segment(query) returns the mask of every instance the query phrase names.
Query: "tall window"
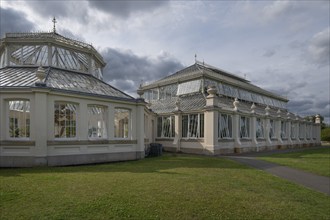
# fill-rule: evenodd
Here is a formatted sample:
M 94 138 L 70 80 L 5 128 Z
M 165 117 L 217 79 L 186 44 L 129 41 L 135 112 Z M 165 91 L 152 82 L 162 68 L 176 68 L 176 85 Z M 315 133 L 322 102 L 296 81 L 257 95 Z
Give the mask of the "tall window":
M 19 100 L 15 100 L 13 101 L 9 101 L 9 137 L 12 138 L 29 138 L 30 136 L 30 102 L 28 101 Z
M 94 105 L 90 105 L 89 107 L 88 105 L 88 118 L 89 116 L 88 123 L 88 137 L 91 138 L 107 138 L 107 134 L 106 117 L 106 107 Z
M 222 139 L 228 138 L 232 138 L 232 116 L 227 114 L 220 114 L 219 112 L 218 123 L 218 137 Z
M 77 106 L 76 104 L 68 103 L 55 103 L 54 108 L 54 123 L 55 129 L 54 127 L 55 133 L 55 138 L 72 138 L 76 137 L 76 112 Z
M 157 137 L 168 138 L 175 137 L 175 120 L 174 116 L 165 116 L 161 117 L 158 117 L 157 120 Z
M 149 136 L 149 132 L 148 121 L 149 123 L 148 117 L 145 113 L 144 116 L 144 136 L 145 138 Z
M 115 110 L 115 125 L 114 123 L 115 128 L 115 132 L 114 137 L 117 138 L 128 138 L 130 133 L 130 110 L 127 109 L 117 108 Z
M 275 124 L 274 120 L 270 120 L 269 125 L 269 137 L 271 138 L 275 138 Z
M 257 118 L 256 121 L 256 138 L 262 138 L 266 137 L 264 135 L 264 123 L 262 119 L 261 118 Z
M 317 130 L 319 128 L 315 125 L 313 125 L 312 128 L 312 138 L 315 139 L 316 139 L 317 135 Z
M 240 118 L 240 137 L 243 138 L 249 138 L 250 136 L 250 121 L 248 117 L 242 116 Z
M 287 138 L 287 124 L 289 124 L 285 121 L 281 121 L 281 139 L 283 139 Z
M 305 125 L 301 123 L 299 123 L 299 138 L 302 139 L 304 138 L 305 130 Z
M 306 138 L 309 139 L 311 138 L 311 125 L 307 124 L 306 125 Z
M 182 118 L 182 137 L 191 138 L 200 138 L 204 137 L 204 114 L 192 114 L 188 115 L 183 115 Z
M 291 139 L 295 139 L 296 137 L 296 126 L 292 121 L 291 126 L 291 135 L 290 133 Z

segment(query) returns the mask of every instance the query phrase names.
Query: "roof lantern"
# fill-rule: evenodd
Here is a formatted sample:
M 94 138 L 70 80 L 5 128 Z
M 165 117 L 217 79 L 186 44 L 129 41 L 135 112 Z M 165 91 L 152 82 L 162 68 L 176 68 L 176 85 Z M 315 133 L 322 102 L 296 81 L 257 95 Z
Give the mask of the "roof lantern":
M 97 78 L 102 80 L 103 76 L 103 69 L 106 64 L 101 56 L 90 43 L 88 44 L 81 41 L 62 36 L 56 32 L 56 26 L 57 21 L 55 17 L 52 20 L 53 24 L 53 28 L 52 32 L 41 32 L 19 33 L 6 33 L 5 37 L 0 40 L 0 68 L 11 66 L 17 66 L 21 67 L 34 66 L 53 67 L 75 71 L 82 73 L 90 74 Z

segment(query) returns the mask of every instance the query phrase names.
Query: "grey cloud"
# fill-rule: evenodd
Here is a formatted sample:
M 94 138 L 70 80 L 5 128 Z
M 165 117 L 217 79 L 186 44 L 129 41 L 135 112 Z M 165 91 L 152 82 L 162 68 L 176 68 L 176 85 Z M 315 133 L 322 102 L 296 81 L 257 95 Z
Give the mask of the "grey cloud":
M 27 7 L 31 8 L 34 12 L 38 14 L 44 19 L 49 20 L 49 24 L 51 25 L 51 19 L 55 16 L 59 22 L 57 27 L 62 25 L 60 21 L 63 19 L 75 20 L 81 23 L 88 24 L 89 22 L 89 17 L 87 3 L 86 1 L 60 1 L 56 0 L 38 1 L 31 1 L 25 0 Z M 70 29 L 70 27 L 62 27 L 65 29 Z
M 31 8 L 33 8 L 35 12 L 45 17 L 49 17 L 49 18 L 54 16 L 59 17 L 67 17 L 71 15 L 70 12 L 75 8 L 72 8 L 72 2 L 68 1 L 54 1 L 50 0 L 48 1 L 26 1 L 28 6 Z M 76 6 L 79 7 L 79 5 Z M 81 8 L 78 9 L 81 10 Z
M 140 12 L 144 11 L 149 12 L 168 3 L 168 1 L 115 1 L 98 1 L 90 0 L 88 1 L 90 6 L 102 11 L 110 13 L 116 16 L 124 18 L 129 17 L 132 13 L 136 12 Z
M 122 51 L 111 48 L 107 48 L 107 49 L 101 52 L 104 59 L 107 63 L 107 65 L 104 70 L 104 79 L 111 84 L 128 93 L 134 94 L 136 90 L 141 82 L 151 82 L 159 79 L 177 71 L 184 66 L 177 60 L 164 53 L 160 55 L 155 58 L 141 57 L 136 55 L 130 51 Z
M 0 37 L 3 37 L 5 33 L 12 32 L 29 32 L 34 29 L 34 27 L 33 23 L 32 23 L 26 19 L 26 15 L 23 13 L 9 8 L 5 9 L 6 8 L 0 8 Z
M 275 49 L 269 49 L 265 51 L 265 53 L 261 56 L 268 57 L 273 57 L 271 56 L 275 55 L 276 52 Z
M 286 1 L 275 1 L 271 4 L 264 7 L 262 13 L 263 11 L 264 18 L 268 20 L 272 20 L 277 18 L 283 14 L 287 13 L 293 6 L 292 2 Z
M 298 100 L 290 101 L 288 104 L 288 109 L 292 112 L 297 113 L 302 116 L 314 115 L 318 114 L 322 115 L 326 119 L 327 123 L 329 123 L 330 117 L 330 106 L 328 102 L 325 102 L 321 100 L 312 99 L 309 99 L 305 100 Z
M 315 62 L 319 65 L 323 66 L 324 65 L 329 65 L 330 55 L 330 37 L 329 35 L 330 29 L 329 27 L 324 30 L 314 35 L 310 42 L 308 49 L 309 54 L 314 62 Z

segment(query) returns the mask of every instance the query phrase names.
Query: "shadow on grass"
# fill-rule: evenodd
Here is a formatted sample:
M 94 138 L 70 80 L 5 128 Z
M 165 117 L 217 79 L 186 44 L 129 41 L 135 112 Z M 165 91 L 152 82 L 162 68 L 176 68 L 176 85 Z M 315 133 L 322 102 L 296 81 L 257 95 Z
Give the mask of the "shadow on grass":
M 203 156 L 190 155 L 165 153 L 162 157 L 153 157 L 135 161 L 114 162 L 110 163 L 94 164 L 70 166 L 56 167 L 44 167 L 22 168 L 0 168 L 0 177 L 11 177 L 16 176 L 18 177 L 24 174 L 31 174 L 46 173 L 50 174 L 63 173 L 76 173 L 80 172 L 93 173 L 103 172 L 142 173 L 155 173 L 175 175 L 181 173 L 172 172 L 169 170 L 180 168 L 211 168 L 215 169 L 219 168 L 226 169 L 252 169 L 248 167 L 228 159 L 222 158 Z

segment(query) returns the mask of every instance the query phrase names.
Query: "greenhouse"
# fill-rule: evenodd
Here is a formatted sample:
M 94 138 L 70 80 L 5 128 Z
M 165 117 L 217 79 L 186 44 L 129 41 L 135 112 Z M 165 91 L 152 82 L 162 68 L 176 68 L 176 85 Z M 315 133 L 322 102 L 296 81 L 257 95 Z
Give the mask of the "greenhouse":
M 320 144 L 320 117 L 316 115 L 316 121 L 303 118 L 287 110 L 287 99 L 256 86 L 244 78 L 196 60 L 194 64 L 155 82 L 140 86 L 137 91 L 139 98 L 134 98 L 106 83 L 103 79 L 103 69 L 106 64 L 102 57 L 92 45 L 62 36 L 56 32 L 54 27 L 53 32 L 29 33 L 8 33 L 0 41 L 0 162 L 0 167 L 58 166 L 143 159 L 150 144 L 156 143 L 167 151 L 213 155 L 312 146 Z
M 0 125 L 0 167 L 55 166 L 142 159 L 144 156 L 144 118 L 145 104 L 142 100 L 133 98 L 103 81 L 103 69 L 106 64 L 101 56 L 92 45 L 62 36 L 56 32 L 54 27 L 53 32 L 37 33 L 8 33 L 1 39 L 0 52 Z
M 288 111 L 286 107 L 288 100 L 285 98 L 260 88 L 243 78 L 228 72 L 196 60 L 194 64 L 175 73 L 157 81 L 140 87 L 138 91 L 145 100 L 149 109 L 155 114 L 157 130 L 155 140 L 163 145 L 164 149 L 170 151 L 203 154 L 224 154 L 298 147 L 314 146 L 320 143 L 320 117 L 316 116 L 316 123 L 309 119 L 305 119 Z

